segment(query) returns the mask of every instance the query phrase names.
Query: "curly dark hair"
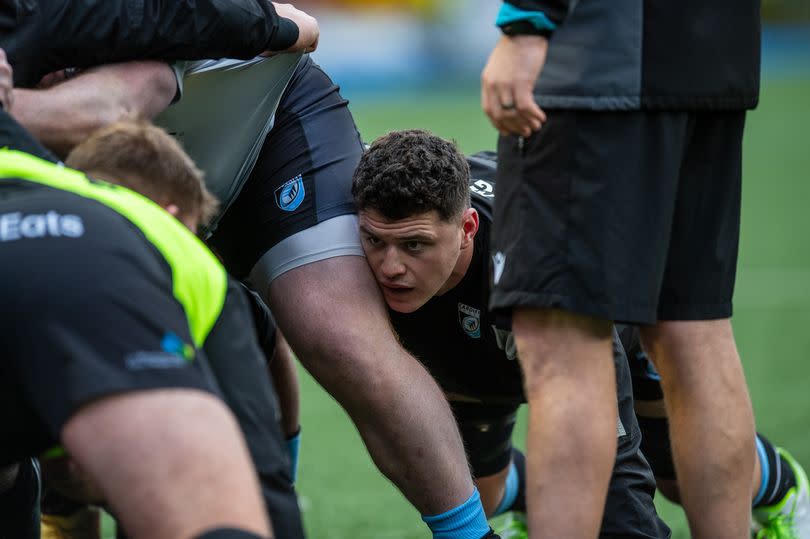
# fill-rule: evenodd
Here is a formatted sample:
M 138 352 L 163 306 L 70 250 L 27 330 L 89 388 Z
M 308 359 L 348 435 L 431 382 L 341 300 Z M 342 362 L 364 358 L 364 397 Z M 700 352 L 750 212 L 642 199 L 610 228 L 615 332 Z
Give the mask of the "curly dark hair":
M 353 177 L 352 192 L 358 210 L 373 209 L 388 219 L 394 220 L 406 218 L 412 215 L 436 210 L 443 221 L 450 221 L 461 214 L 470 205 L 469 182 L 470 171 L 465 157 L 454 142 L 445 140 L 423 130 L 405 130 L 392 132 L 375 140 L 362 157 Z

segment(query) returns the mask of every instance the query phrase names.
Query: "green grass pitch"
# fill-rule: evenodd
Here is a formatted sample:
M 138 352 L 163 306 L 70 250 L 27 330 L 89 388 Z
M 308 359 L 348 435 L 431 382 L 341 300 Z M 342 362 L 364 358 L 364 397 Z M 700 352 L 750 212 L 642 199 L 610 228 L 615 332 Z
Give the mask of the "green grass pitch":
M 735 305 L 734 326 L 755 407 L 758 429 L 778 445 L 786 447 L 801 461 L 810 466 L 810 438 L 807 434 L 810 415 L 810 263 L 810 148 L 805 130 L 810 123 L 810 81 L 765 81 L 760 108 L 749 116 L 745 145 L 744 190 L 741 247 Z M 303 433 L 298 486 L 308 535 L 314 539 L 420 539 L 430 537 L 426 527 L 400 494 L 375 470 L 356 432 L 339 407 L 307 375 L 302 375 L 302 417 Z M 419 93 L 393 98 L 356 97 L 351 106 L 364 139 L 368 141 L 388 131 L 403 128 L 425 128 L 457 141 L 465 152 L 494 148 L 495 134 L 480 111 L 475 88 L 461 95 L 442 92 Z M 659 500 L 659 510 L 678 538 L 689 537 L 680 508 Z M 516 433 L 517 444 L 523 446 L 525 439 L 525 415 Z

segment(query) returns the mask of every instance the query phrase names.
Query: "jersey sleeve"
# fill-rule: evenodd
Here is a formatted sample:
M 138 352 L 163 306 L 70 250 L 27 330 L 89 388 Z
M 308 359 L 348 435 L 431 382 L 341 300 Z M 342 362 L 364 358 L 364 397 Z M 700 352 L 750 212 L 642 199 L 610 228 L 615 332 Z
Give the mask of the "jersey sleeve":
M 42 0 L 30 2 L 15 2 L 8 13 L 0 13 L 0 42 L 16 71 L 16 62 L 26 63 L 23 81 L 15 76 L 15 83 L 24 86 L 35 84 L 42 75 L 66 67 L 82 67 L 132 59 L 157 58 L 170 60 L 225 57 L 249 58 L 267 49 L 280 50 L 290 45 L 290 24 L 297 29 L 292 21 L 278 17 L 271 2 L 263 0 L 174 0 L 169 2 L 158 0 Z

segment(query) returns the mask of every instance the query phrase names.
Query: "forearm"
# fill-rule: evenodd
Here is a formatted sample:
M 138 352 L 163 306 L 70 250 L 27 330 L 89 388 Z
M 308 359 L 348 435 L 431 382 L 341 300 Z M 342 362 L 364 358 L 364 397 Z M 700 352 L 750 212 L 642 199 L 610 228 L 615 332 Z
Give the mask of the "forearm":
M 288 344 L 279 331 L 276 336 L 276 344 L 274 356 L 269 365 L 274 387 L 278 398 L 281 416 L 282 431 L 287 439 L 293 436 L 300 430 L 300 391 L 295 361 Z
M 73 78 L 49 88 L 32 90 L 15 89 L 15 105 L 11 113 L 22 125 L 53 151 L 63 157 L 75 146 L 97 129 L 120 120 L 140 118 L 150 120 L 169 105 L 176 91 L 176 82 L 171 68 L 163 62 L 145 61 L 108 65 L 89 70 Z

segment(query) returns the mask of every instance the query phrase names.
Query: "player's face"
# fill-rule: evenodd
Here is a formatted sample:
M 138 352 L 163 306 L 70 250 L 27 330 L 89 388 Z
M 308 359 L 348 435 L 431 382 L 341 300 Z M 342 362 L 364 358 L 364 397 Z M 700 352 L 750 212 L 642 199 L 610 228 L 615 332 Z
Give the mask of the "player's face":
M 464 232 L 461 222 L 444 222 L 435 210 L 398 220 L 388 220 L 375 210 L 362 210 L 359 214 L 361 240 L 364 251 L 375 277 L 381 288 L 387 304 L 392 310 L 405 313 L 412 312 L 419 308 L 435 295 L 443 293 L 457 263 L 464 243 Z

